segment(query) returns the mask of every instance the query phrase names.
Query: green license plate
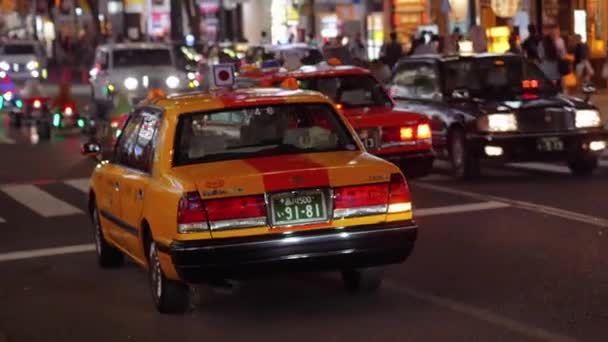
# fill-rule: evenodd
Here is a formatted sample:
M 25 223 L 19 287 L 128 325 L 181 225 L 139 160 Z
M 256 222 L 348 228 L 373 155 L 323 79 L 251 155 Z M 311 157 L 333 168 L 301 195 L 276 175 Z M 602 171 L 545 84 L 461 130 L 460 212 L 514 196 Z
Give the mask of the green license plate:
M 317 191 L 307 191 L 284 193 L 275 194 L 270 197 L 272 217 L 272 224 L 275 226 L 285 226 L 305 224 L 319 222 L 327 221 L 327 208 L 324 193 L 319 190 Z

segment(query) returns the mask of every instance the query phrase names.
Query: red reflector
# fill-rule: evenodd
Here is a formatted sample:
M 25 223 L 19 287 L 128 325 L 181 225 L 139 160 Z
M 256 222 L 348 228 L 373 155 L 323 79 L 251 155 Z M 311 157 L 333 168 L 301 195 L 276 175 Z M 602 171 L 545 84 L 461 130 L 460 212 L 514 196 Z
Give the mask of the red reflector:
M 338 188 L 334 189 L 334 209 L 343 209 L 382 205 L 386 205 L 388 200 L 388 192 L 389 188 L 387 183 L 379 184 Z
M 178 205 L 178 209 L 177 218 L 179 224 L 197 223 L 204 222 L 206 223 L 206 217 L 202 201 L 198 193 L 196 192 L 189 192 L 184 195 L 180 200 Z
M 210 200 L 205 202 L 205 204 L 209 221 L 215 221 L 241 219 L 245 218 L 264 217 L 266 216 L 266 210 L 264 197 L 260 195 L 261 196 L 253 196 Z
M 424 123 L 426 124 L 419 124 L 417 127 L 417 138 L 420 139 L 430 139 L 432 135 L 431 134 L 431 129 L 429 125 L 429 124 Z
M 392 174 L 390 179 L 389 204 L 404 203 L 410 203 L 410 193 L 404 177 L 400 174 Z

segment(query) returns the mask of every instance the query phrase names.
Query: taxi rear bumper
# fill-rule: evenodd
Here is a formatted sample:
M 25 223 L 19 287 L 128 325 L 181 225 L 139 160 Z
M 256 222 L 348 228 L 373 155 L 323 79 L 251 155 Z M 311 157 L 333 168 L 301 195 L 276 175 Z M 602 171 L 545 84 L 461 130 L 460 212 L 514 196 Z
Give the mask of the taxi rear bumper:
M 234 278 L 247 277 L 265 273 L 334 270 L 376 266 L 403 262 L 410 255 L 417 237 L 417 227 L 412 220 L 393 223 L 361 226 L 343 229 L 328 229 L 298 232 L 290 234 L 274 234 L 269 236 L 229 238 L 201 241 L 175 241 L 169 246 L 160 246 L 160 251 L 169 254 L 181 281 L 193 283 L 220 278 Z

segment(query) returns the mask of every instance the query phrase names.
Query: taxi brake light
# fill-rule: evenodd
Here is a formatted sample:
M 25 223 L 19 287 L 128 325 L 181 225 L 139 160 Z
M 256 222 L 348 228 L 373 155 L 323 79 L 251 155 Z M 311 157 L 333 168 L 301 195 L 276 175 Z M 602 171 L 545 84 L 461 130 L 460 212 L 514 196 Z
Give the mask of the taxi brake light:
M 69 116 L 73 114 L 73 108 L 70 106 L 66 106 L 64 109 L 64 113 Z
M 37 109 L 42 107 L 42 103 L 39 99 L 35 99 L 33 102 L 33 107 Z
M 262 226 L 266 225 L 266 209 L 265 200 L 263 195 L 257 195 L 255 196 L 249 196 L 229 198 L 217 199 L 205 201 L 205 206 L 211 230 L 229 229 Z
M 431 132 L 430 125 L 426 123 L 422 124 L 419 124 L 417 127 L 417 139 L 430 139 L 432 136 Z
M 205 212 L 203 203 L 198 193 L 199 192 L 187 192 L 180 200 L 178 204 L 177 219 L 179 233 L 191 233 L 204 231 L 208 229 L 206 213 Z
M 334 211 L 333 215 L 334 219 L 370 215 L 381 214 L 386 213 L 387 209 L 389 192 L 389 183 L 376 184 L 344 187 L 334 189 Z
M 410 194 L 405 178 L 400 174 L 396 173 L 391 175 L 389 186 L 389 198 L 388 213 L 395 213 L 406 212 L 411 211 L 412 208 Z

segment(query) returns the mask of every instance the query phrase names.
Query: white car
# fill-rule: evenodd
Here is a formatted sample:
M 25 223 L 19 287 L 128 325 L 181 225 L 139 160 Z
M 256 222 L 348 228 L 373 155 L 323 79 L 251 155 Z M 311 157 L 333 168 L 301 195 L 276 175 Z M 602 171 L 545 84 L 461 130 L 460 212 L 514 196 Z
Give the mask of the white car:
M 22 81 L 32 79 L 46 78 L 46 67 L 47 63 L 44 51 L 41 45 L 37 41 L 17 40 L 12 40 L 0 43 L 0 80 L 8 76 L 11 80 Z
M 90 72 L 91 93 L 94 101 L 99 104 L 105 104 L 111 101 L 115 93 L 124 93 L 134 102 L 145 98 L 150 89 L 162 89 L 169 93 L 176 92 L 191 87 L 189 82 L 188 73 L 177 65 L 174 52 L 170 45 L 155 43 L 123 43 L 103 45 L 99 46 L 96 51 L 94 65 Z

